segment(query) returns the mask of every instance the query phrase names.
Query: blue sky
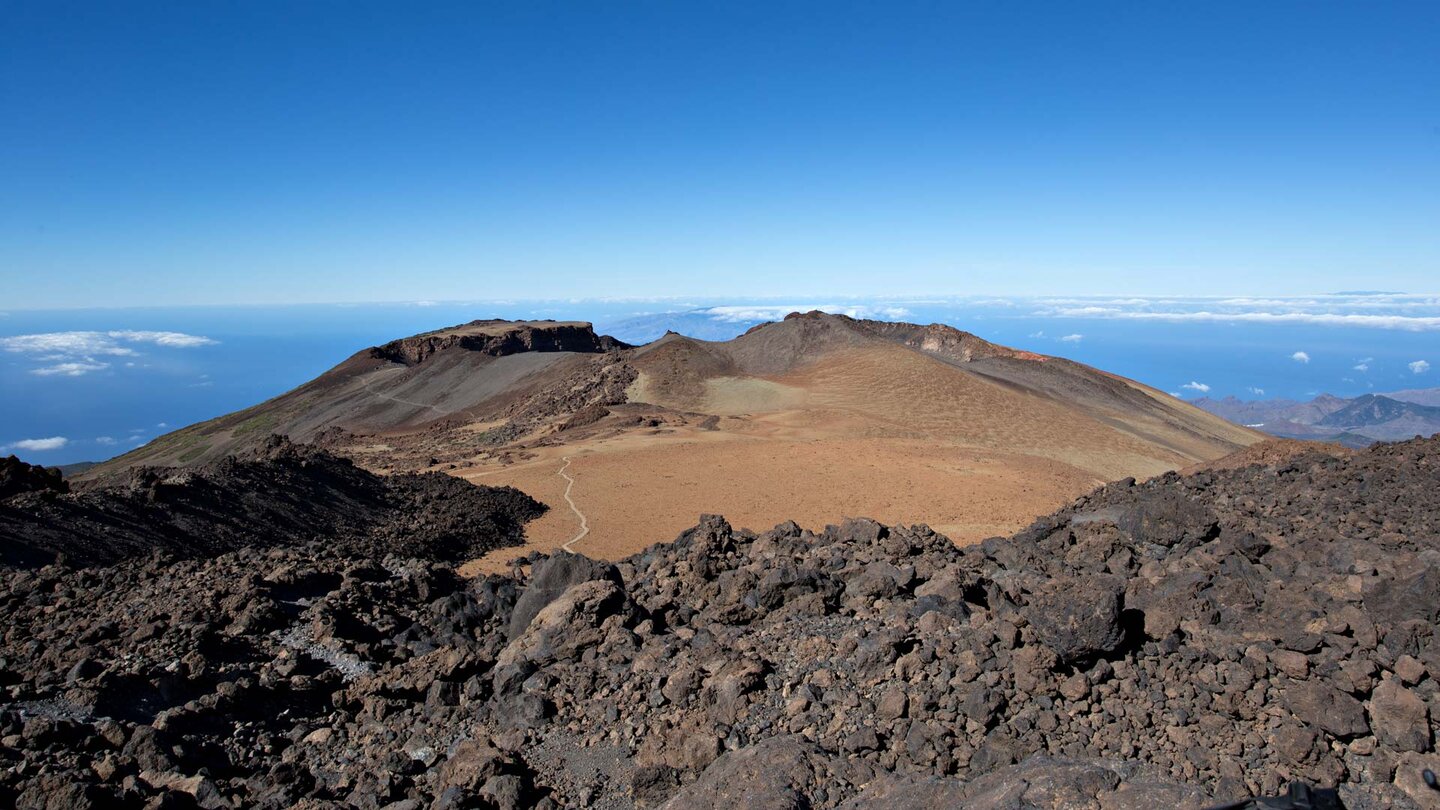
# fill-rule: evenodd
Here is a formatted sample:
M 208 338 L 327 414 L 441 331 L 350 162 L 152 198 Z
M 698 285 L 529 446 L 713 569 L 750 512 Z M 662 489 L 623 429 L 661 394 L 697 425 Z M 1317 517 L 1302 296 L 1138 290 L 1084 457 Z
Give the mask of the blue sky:
M 0 310 L 62 307 L 676 295 L 873 295 L 921 293 L 1267 295 L 1365 289 L 1435 292 L 1440 260 L 1440 3 L 554 3 L 6 2 L 0 7 Z

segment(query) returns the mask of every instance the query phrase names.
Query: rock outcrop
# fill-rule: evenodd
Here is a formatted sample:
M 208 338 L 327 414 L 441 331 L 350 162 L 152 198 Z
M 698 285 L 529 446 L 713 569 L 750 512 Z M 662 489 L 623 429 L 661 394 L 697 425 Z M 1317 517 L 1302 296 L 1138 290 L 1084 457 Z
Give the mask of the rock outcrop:
M 32 465 L 22 461 L 14 455 L 0 458 L 0 500 L 28 492 L 67 492 L 69 488 L 60 471 L 55 468 L 48 468 Z
M 626 344 L 608 335 L 597 335 L 590 324 L 576 322 L 476 321 L 464 325 L 396 340 L 368 350 L 371 357 L 410 366 L 418 365 L 436 353 L 449 349 L 456 349 L 498 357 L 524 352 L 559 352 L 598 353 L 630 347 Z

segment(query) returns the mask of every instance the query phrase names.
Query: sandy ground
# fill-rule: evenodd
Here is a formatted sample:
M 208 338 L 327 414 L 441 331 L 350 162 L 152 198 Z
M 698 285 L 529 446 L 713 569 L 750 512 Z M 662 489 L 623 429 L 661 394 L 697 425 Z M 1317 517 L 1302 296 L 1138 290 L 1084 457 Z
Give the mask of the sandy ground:
M 868 516 L 887 523 L 925 523 L 962 544 L 1014 531 L 1101 483 L 1094 475 L 1055 461 L 921 441 L 872 438 L 790 439 L 684 429 L 652 435 L 628 435 L 587 445 L 547 448 L 534 460 L 504 468 L 466 470 L 458 474 L 478 483 L 514 485 L 552 506 L 548 513 L 527 527 L 528 546 L 500 550 L 461 569 L 468 575 L 504 570 L 509 561 L 532 550 L 550 552 L 571 541 L 580 530 L 580 520 L 564 501 L 563 454 L 572 460 L 566 471 L 575 480 L 570 497 L 589 522 L 589 533 L 570 548 L 596 558 L 617 559 L 674 537 L 705 513 L 724 514 L 734 525 L 762 531 L 788 519 L 815 530 L 849 516 Z

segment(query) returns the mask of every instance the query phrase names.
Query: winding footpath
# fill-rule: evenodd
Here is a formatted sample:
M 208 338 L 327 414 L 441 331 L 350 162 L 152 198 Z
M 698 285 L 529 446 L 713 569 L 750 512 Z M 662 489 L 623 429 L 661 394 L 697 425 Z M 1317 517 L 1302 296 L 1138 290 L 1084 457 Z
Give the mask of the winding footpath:
M 567 484 L 563 497 L 580 522 L 580 528 L 577 534 L 570 540 L 561 546 L 564 551 L 573 552 L 572 546 L 586 536 L 589 531 L 588 520 L 584 513 L 578 508 L 571 496 L 571 491 L 575 481 L 566 471 L 571 463 L 571 458 L 567 456 L 562 456 L 564 463 L 558 472 L 560 476 L 566 479 Z
M 432 404 L 421 403 L 403 399 L 374 390 L 371 386 L 371 380 L 361 380 L 362 386 L 367 392 L 381 399 L 420 408 L 426 408 L 433 411 L 442 416 L 449 416 L 454 412 L 441 409 Z

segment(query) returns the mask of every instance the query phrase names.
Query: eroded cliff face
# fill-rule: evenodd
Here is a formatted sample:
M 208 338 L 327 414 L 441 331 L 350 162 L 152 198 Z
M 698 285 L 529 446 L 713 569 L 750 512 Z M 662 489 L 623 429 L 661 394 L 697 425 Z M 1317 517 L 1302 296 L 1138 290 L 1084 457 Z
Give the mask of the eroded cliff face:
M 418 365 L 436 353 L 454 348 L 498 357 L 527 352 L 560 352 L 597 353 L 628 347 L 628 345 L 609 336 L 597 335 L 589 323 L 476 321 L 459 327 L 395 340 L 370 350 L 371 357 L 412 366 Z

